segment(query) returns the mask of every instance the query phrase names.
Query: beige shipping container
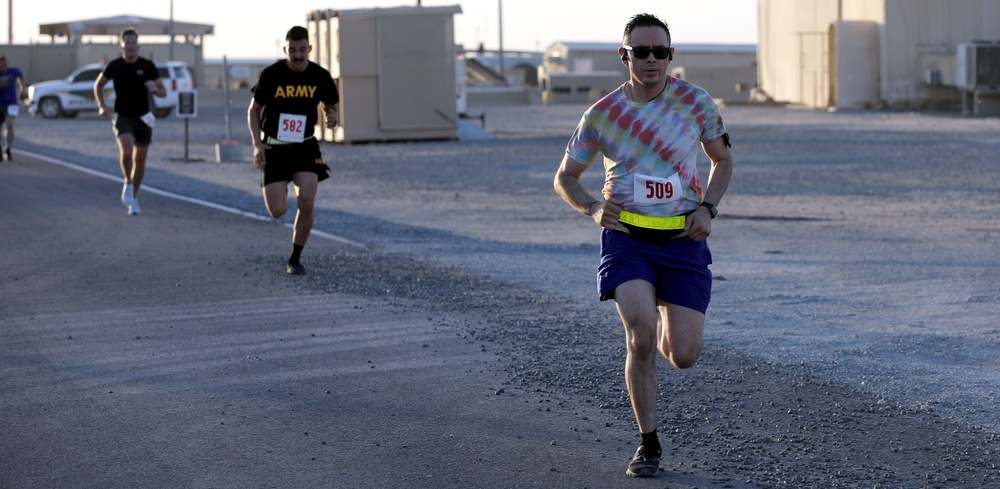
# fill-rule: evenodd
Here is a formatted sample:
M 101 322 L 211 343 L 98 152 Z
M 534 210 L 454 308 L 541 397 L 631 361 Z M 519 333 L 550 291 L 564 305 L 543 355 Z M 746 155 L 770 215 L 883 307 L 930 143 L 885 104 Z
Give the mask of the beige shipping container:
M 456 50 L 454 39 L 454 15 L 461 12 L 460 5 L 435 7 L 405 7 L 314 11 L 308 15 L 308 27 L 313 46 L 310 59 L 330 71 L 340 90 L 340 125 L 332 130 L 318 127 L 316 133 L 325 141 L 349 143 L 420 140 L 455 140 L 458 134 L 457 91 L 455 76 Z

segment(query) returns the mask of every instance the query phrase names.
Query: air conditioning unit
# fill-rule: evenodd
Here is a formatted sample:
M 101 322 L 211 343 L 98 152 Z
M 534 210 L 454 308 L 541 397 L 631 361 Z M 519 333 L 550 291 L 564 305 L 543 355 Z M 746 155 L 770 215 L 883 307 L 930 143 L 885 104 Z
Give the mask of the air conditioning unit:
M 964 90 L 991 89 L 1000 89 L 1000 41 L 974 41 L 976 42 L 961 43 L 957 45 L 956 58 L 956 75 L 955 80 L 957 88 Z

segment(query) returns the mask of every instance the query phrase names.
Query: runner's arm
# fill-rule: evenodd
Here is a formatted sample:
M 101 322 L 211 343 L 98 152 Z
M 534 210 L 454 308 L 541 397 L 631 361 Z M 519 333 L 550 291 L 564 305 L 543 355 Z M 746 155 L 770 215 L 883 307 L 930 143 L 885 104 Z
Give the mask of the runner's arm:
M 722 199 L 728 187 L 733 171 L 733 161 L 730 149 L 726 144 L 724 138 L 720 137 L 708 143 L 703 143 L 703 149 L 712 162 L 712 166 L 710 171 L 708 184 L 702 200 L 708 202 L 718 205 Z M 709 211 L 704 209 L 706 213 Z
M 337 103 L 335 103 L 328 105 L 326 103 L 322 103 L 325 115 L 326 115 L 326 127 L 332 129 L 338 125 L 339 121 L 339 116 L 337 108 Z
M 102 72 L 95 81 L 94 88 L 94 95 L 98 105 L 99 111 L 99 115 L 103 117 L 107 115 L 111 112 L 108 108 L 104 99 L 104 87 L 109 81 Z
M 703 150 L 710 159 L 712 163 L 707 187 L 703 195 L 703 201 L 718 205 L 726 191 L 733 171 L 733 161 L 730 150 L 723 136 L 711 141 L 703 144 Z M 704 241 L 711 233 L 711 215 L 707 207 L 698 207 L 689 217 L 686 222 L 685 231 L 694 241 Z
M 259 169 L 263 169 L 266 163 L 264 150 L 271 148 L 261 140 L 261 113 L 264 107 L 258 103 L 255 98 L 252 98 L 248 111 L 248 124 L 254 151 L 253 164 Z
M 159 98 L 164 98 L 167 94 L 166 89 L 164 84 L 162 78 L 158 78 L 154 80 L 150 80 L 154 83 L 151 87 L 147 82 L 147 90 L 153 95 Z
M 598 225 L 605 228 L 612 229 L 617 226 L 621 208 L 620 203 L 612 200 L 606 201 L 604 199 L 594 198 L 583 187 L 580 181 L 581 174 L 589 167 L 564 154 L 561 164 L 555 175 L 554 184 L 556 193 L 573 208 L 586 215 L 591 216 Z

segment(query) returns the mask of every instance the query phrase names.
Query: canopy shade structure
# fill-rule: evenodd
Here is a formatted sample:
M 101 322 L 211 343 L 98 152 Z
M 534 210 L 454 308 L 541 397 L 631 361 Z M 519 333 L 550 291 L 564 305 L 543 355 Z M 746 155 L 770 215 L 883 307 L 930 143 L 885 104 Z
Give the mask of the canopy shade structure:
M 40 35 L 49 35 L 54 43 L 56 37 L 67 37 L 69 43 L 80 43 L 83 36 L 94 35 L 118 35 L 121 31 L 131 27 L 136 29 L 140 35 L 171 35 L 171 22 L 167 19 L 158 19 L 128 15 L 45 24 L 39 26 Z M 214 25 L 200 24 L 173 20 L 172 35 L 184 36 L 188 38 L 213 34 Z

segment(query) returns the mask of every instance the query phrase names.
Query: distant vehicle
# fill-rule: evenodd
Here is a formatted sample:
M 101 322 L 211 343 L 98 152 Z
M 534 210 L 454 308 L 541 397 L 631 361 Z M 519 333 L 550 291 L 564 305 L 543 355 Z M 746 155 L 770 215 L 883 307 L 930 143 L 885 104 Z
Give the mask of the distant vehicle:
M 97 111 L 98 107 L 93 91 L 94 83 L 104 68 L 104 64 L 97 63 L 85 65 L 73 72 L 66 79 L 41 82 L 29 86 L 27 103 L 29 111 L 33 114 L 40 114 L 43 118 L 74 117 L 80 112 Z M 177 91 L 188 91 L 194 87 L 186 63 L 173 61 L 155 63 L 167 92 L 166 98 L 151 96 L 154 116 L 167 117 L 173 111 L 178 99 Z M 113 82 L 109 82 L 104 89 L 105 102 L 112 108 L 115 98 Z

